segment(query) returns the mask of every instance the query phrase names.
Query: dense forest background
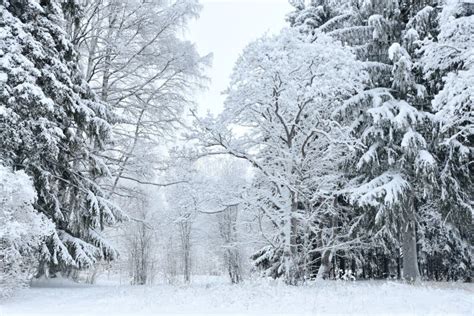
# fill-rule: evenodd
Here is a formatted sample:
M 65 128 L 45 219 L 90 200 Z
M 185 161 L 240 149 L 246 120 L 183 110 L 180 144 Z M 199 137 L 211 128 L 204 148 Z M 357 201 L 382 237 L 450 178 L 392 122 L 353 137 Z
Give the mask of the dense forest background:
M 473 256 L 474 86 L 474 2 L 460 0 L 290 0 L 293 10 L 287 17 L 288 27 L 276 35 L 266 35 L 249 44 L 235 64 L 222 114 L 198 116 L 193 95 L 208 84 L 206 69 L 211 66 L 211 56 L 199 56 L 193 43 L 182 39 L 182 32 L 190 20 L 198 18 L 201 7 L 197 0 L 150 1 L 101 0 L 6 0 L 0 4 L 0 279 L 2 296 L 38 277 L 61 276 L 92 283 L 101 272 L 116 273 L 132 284 L 150 284 L 160 277 L 173 284 L 179 277 L 188 283 L 194 274 L 227 274 L 233 284 L 253 275 L 277 278 L 295 286 L 314 279 L 356 279 L 395 278 L 409 281 L 428 280 L 471 281 Z

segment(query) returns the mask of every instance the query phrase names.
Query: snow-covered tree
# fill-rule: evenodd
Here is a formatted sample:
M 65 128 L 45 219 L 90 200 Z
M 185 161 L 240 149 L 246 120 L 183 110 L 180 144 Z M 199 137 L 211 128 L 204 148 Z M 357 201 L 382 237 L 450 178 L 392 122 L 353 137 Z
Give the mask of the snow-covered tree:
M 39 213 L 32 207 L 36 199 L 36 194 L 31 179 L 22 171 L 13 172 L 11 168 L 0 165 L 0 297 L 7 296 L 16 288 L 26 285 L 29 280 L 35 275 L 40 251 L 44 245 L 44 240 L 54 233 L 54 226 L 44 215 Z
M 216 245 L 220 246 L 220 253 L 222 253 L 224 271 L 229 275 L 231 283 L 238 283 L 242 281 L 244 276 L 245 256 L 245 245 L 252 244 L 252 237 L 250 233 L 243 236 L 243 228 L 247 214 L 242 213 L 243 205 L 243 195 L 248 183 L 248 171 L 251 166 L 246 161 L 240 160 L 230 157 L 219 157 L 207 157 L 199 161 L 200 170 L 205 176 L 203 181 L 206 185 L 206 193 L 207 197 L 203 207 L 202 213 L 207 215 L 207 220 L 216 219 L 218 234 L 220 238 L 215 241 Z M 249 216 L 255 218 L 254 213 Z
M 419 278 L 417 265 L 415 232 L 416 226 L 416 206 L 422 198 L 428 194 L 435 179 L 436 161 L 428 149 L 427 141 L 422 132 L 429 128 L 424 126 L 425 121 L 429 121 L 429 114 L 421 111 L 408 103 L 407 97 L 416 87 L 411 74 L 412 64 L 404 49 L 397 44 L 392 44 L 390 56 L 394 62 L 392 87 L 396 92 L 399 98 L 388 96 L 386 100 L 379 100 L 359 116 L 359 109 L 355 108 L 357 123 L 354 127 L 356 132 L 360 136 L 364 146 L 356 165 L 358 175 L 354 178 L 358 187 L 354 189 L 351 198 L 360 207 L 374 210 L 374 222 L 375 226 L 382 224 L 382 231 L 396 241 L 396 233 L 401 229 L 403 243 L 404 273 L 404 278 L 415 279 Z
M 207 132 L 202 138 L 207 147 L 249 161 L 256 169 L 255 181 L 246 197 L 247 208 L 260 213 L 273 225 L 273 233 L 268 247 L 262 252 L 257 261 L 268 263 L 266 272 L 273 277 L 283 276 L 288 283 L 295 284 L 304 278 L 303 268 L 304 256 L 301 251 L 303 242 L 299 237 L 302 230 L 318 230 L 313 224 L 323 209 L 330 207 L 341 178 L 337 165 L 345 160 L 349 154 L 352 142 L 343 128 L 330 118 L 330 112 L 362 88 L 365 77 L 360 65 L 349 51 L 323 34 L 313 41 L 307 41 L 296 31 L 287 28 L 278 36 L 261 38 L 247 47 L 235 66 L 223 113 L 217 122 L 212 123 L 200 120 Z
M 350 1 L 332 0 L 313 0 L 309 1 L 299 0 L 289 0 L 290 4 L 296 9 L 288 15 L 287 19 L 291 26 L 298 28 L 304 33 L 306 33 L 314 35 L 314 32 L 322 26 L 325 32 L 332 28 L 339 23 L 345 23 L 352 18 L 351 14 L 347 14 L 347 11 L 350 7 Z
M 237 224 L 239 213 L 239 205 L 234 205 L 232 206 L 228 206 L 218 214 L 219 232 L 224 244 L 223 246 L 224 256 L 224 261 L 227 271 L 232 283 L 240 283 L 243 277 L 242 266 L 242 259 L 239 251 L 238 242 Z
M 474 202 L 473 180 L 474 166 L 472 162 L 474 157 L 473 137 L 474 133 L 474 91 L 472 83 L 474 79 L 474 15 L 468 15 L 462 2 L 447 0 L 436 21 L 440 33 L 419 44 L 420 48 L 418 52 L 420 56 L 419 65 L 431 93 L 431 100 L 437 131 L 435 151 L 439 164 L 438 192 L 437 197 L 425 214 L 428 218 L 425 230 L 436 230 L 436 234 L 432 234 L 424 240 L 422 250 L 428 261 L 442 261 L 448 271 L 447 278 L 469 278 L 472 264 L 472 222 Z M 437 279 L 444 276 L 438 275 Z
M 78 66 L 76 53 L 64 30 L 64 21 L 59 1 L 11 0 L 0 3 L 1 26 L 0 39 L 0 157 L 15 170 L 23 170 L 32 178 L 37 195 L 35 209 L 55 223 L 55 231 L 45 242 L 41 258 L 42 267 L 40 274 L 54 271 L 88 267 L 101 258 L 112 259 L 117 253 L 99 232 L 107 225 L 115 223 L 123 218 L 121 211 L 105 198 L 105 194 L 97 184 L 97 179 L 109 173 L 99 155 L 108 138 L 111 118 L 107 106 L 97 100 L 82 76 Z
M 116 199 L 124 209 L 128 209 L 127 214 L 131 220 L 119 226 L 118 229 L 111 231 L 111 235 L 118 235 L 117 242 L 121 245 L 120 249 L 121 259 L 126 266 L 126 270 L 127 276 L 131 285 L 141 285 L 152 284 L 157 273 L 158 263 L 158 243 L 160 239 L 158 236 L 158 229 L 160 222 L 160 214 L 157 210 L 161 207 L 160 200 L 155 198 L 156 188 L 132 182 L 128 183 L 127 191 L 134 194 L 130 196 L 116 197 Z
M 200 176 L 196 168 L 195 161 L 187 158 L 179 158 L 173 163 L 173 167 L 168 172 L 167 177 L 170 182 L 180 182 L 165 189 L 165 195 L 166 203 L 179 240 L 182 272 L 184 278 L 184 282 L 189 283 L 191 280 L 192 258 L 192 237 L 195 221 L 202 204 L 206 199 L 206 195 L 202 193 L 203 184 Z M 187 152 L 184 148 L 180 153 Z
M 80 61 L 86 75 L 87 80 L 102 101 L 107 102 L 119 117 L 118 123 L 113 126 L 112 133 L 114 141 L 107 149 L 105 156 L 114 178 L 112 182 L 107 184 L 110 194 L 130 194 L 122 191 L 130 188 L 127 182 L 152 182 L 154 175 L 149 173 L 142 174 L 137 170 L 148 164 L 149 156 L 143 157 L 140 148 L 155 148 L 174 138 L 178 130 L 185 122 L 183 115 L 186 109 L 195 106 L 191 97 L 195 89 L 201 87 L 204 79 L 203 70 L 209 63 L 209 58 L 199 56 L 193 43 L 183 40 L 181 34 L 190 20 L 197 18 L 201 7 L 197 0 L 147 1 L 105 0 L 107 1 L 84 1 L 68 10 L 74 13 L 69 14 L 68 24 L 72 40 L 80 53 Z M 157 154 L 153 159 L 163 158 Z
M 353 136 L 361 140 L 357 157 L 347 170 L 353 179 L 350 199 L 355 206 L 362 209 L 364 219 L 359 223 L 378 239 L 377 247 L 388 250 L 391 256 L 398 243 L 403 241 L 404 274 L 407 279 L 417 279 L 419 275 L 417 265 L 416 238 L 415 234 L 418 211 L 430 198 L 436 185 L 437 162 L 432 149 L 432 128 L 434 124 L 426 88 L 415 64 L 417 58 L 416 51 L 420 41 L 435 34 L 434 16 L 433 1 L 402 1 L 353 1 L 350 5 L 339 2 L 329 7 L 325 1 L 316 1 L 298 5 L 289 22 L 301 20 L 298 15 L 307 16 L 305 12 L 326 9 L 320 12 L 331 12 L 322 23 L 313 24 L 309 30 L 300 23 L 294 23 L 299 30 L 312 36 L 320 30 L 351 47 L 370 74 L 371 81 L 364 92 L 347 101 L 338 113 L 345 125 L 351 127 Z

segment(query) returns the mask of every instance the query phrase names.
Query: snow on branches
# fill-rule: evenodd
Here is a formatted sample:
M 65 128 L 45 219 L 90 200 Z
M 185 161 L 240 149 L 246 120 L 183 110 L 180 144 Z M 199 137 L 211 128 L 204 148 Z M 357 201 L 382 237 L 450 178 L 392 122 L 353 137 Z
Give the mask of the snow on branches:
M 109 138 L 111 118 L 108 106 L 98 101 L 83 78 L 79 68 L 77 55 L 63 28 L 65 22 L 60 4 L 55 0 L 38 2 L 34 0 L 22 1 L 12 0 L 0 5 L 0 15 L 2 22 L 0 29 L 0 70 L 2 75 L 0 82 L 0 146 L 2 150 L 0 158 L 15 169 L 23 170 L 32 178 L 38 197 L 35 208 L 55 223 L 57 231 L 45 243 L 42 263 L 45 268 L 49 265 L 53 273 L 67 268 L 87 266 L 101 258 L 108 258 L 112 251 L 92 251 L 95 240 L 89 236 L 89 229 L 101 229 L 106 225 L 124 219 L 120 209 L 111 206 L 97 182 L 100 177 L 108 175 L 108 171 L 99 155 Z M 64 236 L 72 236 L 89 246 L 79 247 Z M 77 249 L 91 252 L 84 256 Z
M 8 167 L 0 165 L 0 285 L 0 297 L 9 295 L 14 288 L 24 286 L 33 277 L 36 272 L 35 268 L 38 263 L 39 254 L 45 239 L 54 233 L 54 225 L 43 215 L 34 210 L 33 205 L 36 199 L 36 193 L 31 180 L 23 171 L 13 171 Z
M 351 52 L 340 44 L 321 32 L 315 40 L 308 41 L 298 31 L 285 29 L 275 37 L 264 37 L 250 44 L 237 62 L 227 94 L 224 112 L 212 128 L 207 128 L 203 139 L 208 147 L 249 161 L 256 169 L 254 184 L 246 196 L 247 207 L 257 210 L 274 225 L 274 251 L 279 254 L 269 270 L 278 275 L 284 275 L 287 282 L 294 283 L 303 277 L 304 257 L 309 255 L 303 252 L 301 243 L 312 241 L 296 241 L 300 231 L 308 228 L 313 239 L 319 231 L 317 223 L 326 221 L 317 214 L 330 214 L 334 204 L 327 201 L 333 199 L 342 179 L 338 168 L 350 154 L 353 142 L 348 133 L 348 129 L 341 126 L 331 118 L 331 112 L 356 93 L 362 89 L 366 74 Z M 329 208 L 324 212 L 317 209 Z

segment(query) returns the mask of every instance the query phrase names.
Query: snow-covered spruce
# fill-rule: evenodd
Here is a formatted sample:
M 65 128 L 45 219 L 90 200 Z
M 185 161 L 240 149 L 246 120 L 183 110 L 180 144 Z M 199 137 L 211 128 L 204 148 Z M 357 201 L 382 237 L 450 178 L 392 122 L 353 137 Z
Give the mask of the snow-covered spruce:
M 472 91 L 462 86 L 468 83 L 472 52 L 472 18 L 460 1 L 427 1 L 416 3 L 408 1 L 356 1 L 350 5 L 345 1 L 331 0 L 293 1 L 295 11 L 289 15 L 290 24 L 313 39 L 322 31 L 350 46 L 366 66 L 371 78 L 365 92 L 352 98 L 340 110 L 340 118 L 352 128 L 353 136 L 362 140 L 357 159 L 347 169 L 348 175 L 354 179 L 347 191 L 353 204 L 361 207 L 359 229 L 373 236 L 374 248 L 362 255 L 362 268 L 370 267 L 374 258 L 371 253 L 382 259 L 386 275 L 390 274 L 389 265 L 400 267 L 400 255 L 412 265 L 404 274 L 407 279 L 418 278 L 417 265 L 421 263 L 426 276 L 440 278 L 469 278 L 469 273 L 461 272 L 471 265 L 472 259 L 469 254 L 469 228 L 472 218 L 472 168 L 468 162 L 472 157 L 472 144 L 468 141 L 472 134 Z M 441 240 L 450 240 L 449 252 L 462 260 L 441 259 L 447 251 L 433 249 L 425 246 Z M 444 218 L 438 230 L 432 230 L 433 218 Z M 421 246 L 421 260 L 416 260 L 415 237 Z M 435 8 L 439 4 L 442 11 L 439 19 Z M 416 222 L 419 229 L 419 235 L 414 237 Z M 449 88 L 438 93 L 445 83 Z M 399 246 L 403 241 L 405 250 L 401 252 Z M 440 195 L 443 203 L 435 202 Z M 454 270 L 447 273 L 441 269 Z M 431 234 L 424 234 L 426 228 Z M 447 236 L 437 235 L 449 232 Z
M 108 137 L 110 117 L 107 105 L 97 101 L 79 72 L 76 54 L 63 29 L 64 23 L 62 10 L 59 1 L 13 0 L 3 2 L 0 6 L 0 77 L 0 159 L 15 170 L 22 170 L 32 178 L 37 197 L 34 208 L 54 223 L 53 233 L 45 240 L 39 260 L 39 274 L 46 274 L 91 266 L 100 259 L 113 259 L 116 255 L 115 251 L 99 232 L 107 225 L 115 223 L 123 218 L 121 211 L 109 201 L 97 183 L 97 179 L 109 173 L 99 156 L 101 150 Z

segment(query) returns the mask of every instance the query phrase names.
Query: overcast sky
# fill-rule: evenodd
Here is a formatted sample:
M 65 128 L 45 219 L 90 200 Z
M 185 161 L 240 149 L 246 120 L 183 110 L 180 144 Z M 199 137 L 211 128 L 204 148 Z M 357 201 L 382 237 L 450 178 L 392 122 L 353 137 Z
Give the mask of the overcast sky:
M 204 91 L 197 96 L 200 114 L 205 114 L 209 110 L 215 114 L 221 112 L 224 98 L 221 93 L 228 85 L 233 66 L 244 47 L 249 43 L 267 32 L 272 33 L 278 32 L 282 27 L 286 26 L 285 15 L 292 10 L 287 0 L 201 0 L 203 7 L 200 18 L 189 25 L 189 30 L 186 37 L 196 43 L 199 52 L 203 55 L 210 53 L 214 54 L 212 69 L 208 73 L 212 81 L 209 86 L 209 90 Z

